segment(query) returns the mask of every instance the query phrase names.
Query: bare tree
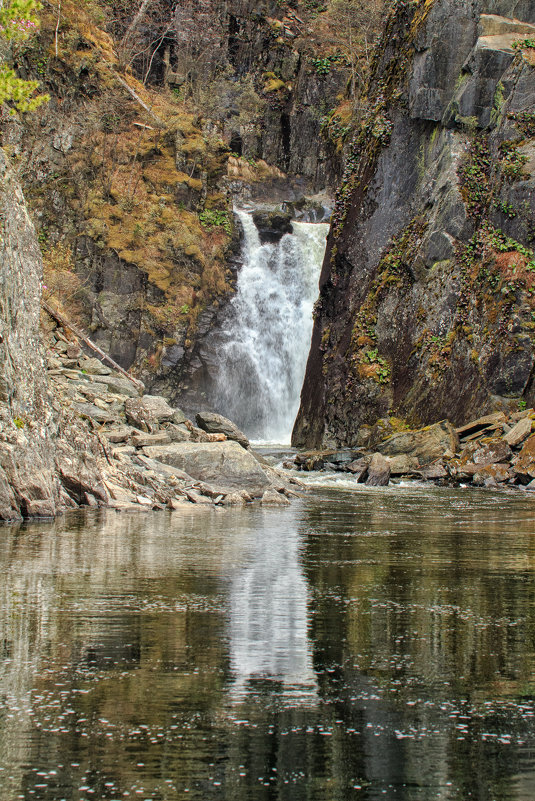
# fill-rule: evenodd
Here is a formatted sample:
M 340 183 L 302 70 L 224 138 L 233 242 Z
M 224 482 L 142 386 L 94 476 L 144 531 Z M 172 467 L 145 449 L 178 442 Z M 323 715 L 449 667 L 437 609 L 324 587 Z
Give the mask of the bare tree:
M 213 0 L 179 0 L 174 13 L 174 25 L 176 41 L 177 71 L 183 78 L 192 94 L 196 96 L 200 87 L 207 84 L 214 76 L 218 68 L 226 63 L 226 51 L 224 47 L 227 30 L 227 4 Z
M 351 95 L 355 99 L 364 82 L 369 65 L 373 42 L 380 29 L 383 12 L 386 4 L 385 0 L 330 0 L 329 7 L 329 25 L 333 43 L 348 62 L 351 72 Z

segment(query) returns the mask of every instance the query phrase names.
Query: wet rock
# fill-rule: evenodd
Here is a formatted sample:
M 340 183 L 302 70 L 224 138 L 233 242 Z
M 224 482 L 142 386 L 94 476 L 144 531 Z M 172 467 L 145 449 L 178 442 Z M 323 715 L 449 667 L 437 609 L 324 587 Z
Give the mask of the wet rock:
M 505 434 L 503 438 L 508 444 L 509 446 L 514 447 L 519 445 L 530 435 L 532 427 L 532 421 L 530 417 L 525 417 L 517 422 L 510 431 Z
M 377 451 L 386 456 L 408 455 L 418 459 L 420 464 L 428 464 L 442 458 L 447 451 L 453 453 L 457 450 L 459 443 L 458 437 L 453 427 L 449 421 L 445 420 L 418 430 L 404 432 L 391 436 L 383 443 L 377 446 Z
M 306 451 L 297 454 L 295 458 L 295 464 L 297 468 L 306 471 L 322 470 L 326 463 L 330 462 L 331 456 L 334 456 L 335 451 Z
M 368 469 L 368 475 L 366 481 L 366 485 L 371 486 L 387 486 L 389 482 L 391 470 L 389 460 L 380 453 L 375 453 L 372 457 Z
M 237 441 L 245 448 L 249 448 L 249 441 L 245 434 L 231 421 L 221 415 L 210 412 L 200 412 L 196 414 L 197 425 L 203 430 L 208 433 L 216 434 L 220 433 L 225 435 L 227 439 Z
M 368 468 L 371 460 L 371 456 L 367 456 L 360 459 L 351 461 L 346 467 L 347 471 L 354 475 L 357 482 L 364 481 L 366 477 L 368 472 Z
M 236 442 L 228 441 L 221 443 L 196 443 L 192 442 L 176 443 L 166 446 L 154 446 L 144 449 L 147 456 L 182 470 L 197 480 L 208 482 L 219 488 L 225 488 L 229 491 L 245 488 L 252 496 L 260 496 L 272 483 L 270 478 L 252 455 Z
M 268 211 L 264 210 L 256 210 L 253 214 L 253 219 L 259 233 L 261 243 L 276 243 L 287 233 L 292 233 L 291 212 L 284 212 L 277 210 Z
M 284 495 L 274 490 L 268 489 L 263 493 L 261 501 L 262 505 L 277 506 L 287 506 L 290 504 L 290 500 Z

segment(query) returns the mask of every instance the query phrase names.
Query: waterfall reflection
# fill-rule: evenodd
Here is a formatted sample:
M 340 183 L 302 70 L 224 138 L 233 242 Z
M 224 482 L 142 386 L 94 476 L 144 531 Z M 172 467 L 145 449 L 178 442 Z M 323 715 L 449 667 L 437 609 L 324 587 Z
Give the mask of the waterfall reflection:
M 307 630 L 307 612 L 308 590 L 299 560 L 298 520 L 295 514 L 288 511 L 281 526 L 281 514 L 266 510 L 259 526 L 253 533 L 245 563 L 232 579 L 230 599 L 230 664 L 234 679 L 231 689 L 231 698 L 240 698 L 250 692 L 252 683 L 259 679 L 269 679 L 279 684 L 284 693 L 310 701 L 316 695 L 316 685 Z

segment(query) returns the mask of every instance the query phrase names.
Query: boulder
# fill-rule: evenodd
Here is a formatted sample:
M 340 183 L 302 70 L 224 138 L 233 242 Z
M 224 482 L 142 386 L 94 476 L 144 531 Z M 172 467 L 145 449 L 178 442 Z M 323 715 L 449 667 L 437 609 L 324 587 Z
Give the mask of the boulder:
M 196 415 L 196 422 L 200 429 L 210 434 L 224 434 L 227 439 L 236 441 L 245 448 L 249 448 L 249 441 L 245 434 L 231 421 L 221 415 L 210 412 L 201 412 Z
M 125 410 L 127 420 L 130 424 L 143 431 L 150 432 L 157 428 L 159 423 L 167 421 L 172 422 L 174 421 L 175 410 L 169 405 L 166 399 L 160 396 L 144 395 L 146 396 L 126 399 Z
M 371 457 L 363 457 L 357 460 L 354 460 L 346 466 L 347 471 L 353 474 L 357 482 L 363 481 L 367 475 L 368 469 L 371 459 Z
M 504 462 L 508 462 L 512 456 L 512 452 L 510 447 L 506 441 L 502 438 L 494 438 L 481 445 L 478 449 L 474 451 L 472 458 L 473 463 L 483 466 Z
M 246 501 L 242 494 L 236 491 L 228 494 L 223 498 L 222 503 L 225 506 L 233 506 L 231 505 L 241 506 L 245 505 Z
M 482 417 L 468 423 L 456 429 L 456 432 L 461 440 L 468 440 L 474 437 L 483 436 L 488 430 L 495 430 L 496 427 L 502 425 L 506 422 L 506 415 L 502 412 L 497 412 Z
M 165 423 L 161 426 L 161 430 L 164 431 L 169 438 L 171 442 L 180 442 L 189 441 L 191 436 L 187 427 L 181 424 L 178 425 L 174 423 Z
M 111 368 L 103 364 L 99 359 L 93 357 L 81 358 L 78 364 L 84 373 L 102 376 L 109 376 L 112 372 Z
M 437 480 L 445 478 L 448 476 L 448 473 L 441 461 L 439 461 L 424 467 L 417 471 L 420 477 L 425 480 Z
M 304 451 L 297 454 L 295 458 L 295 466 L 299 469 L 306 471 L 322 470 L 324 468 L 325 464 L 330 462 L 330 458 L 336 451 Z
M 535 433 L 528 438 L 519 454 L 513 461 L 512 466 L 515 474 L 522 483 L 530 483 L 535 477 Z
M 134 398 L 139 397 L 139 388 L 126 378 L 124 378 L 115 374 L 107 376 L 102 375 L 98 375 L 99 382 L 105 382 L 109 391 L 113 393 Z
M 258 231 L 261 243 L 276 243 L 287 233 L 292 233 L 291 212 L 284 212 L 280 210 L 262 210 L 258 209 L 253 214 L 253 220 Z
M 405 454 L 399 454 L 401 455 L 391 457 L 388 459 L 390 466 L 392 476 L 400 476 L 407 475 L 415 471 L 419 465 L 418 459 Z
M 82 417 L 89 418 L 99 423 L 110 423 L 115 422 L 116 416 L 112 413 L 104 409 L 101 409 L 93 404 L 89 403 L 75 402 L 73 405 L 73 410 L 77 412 Z
M 142 448 L 153 445 L 164 445 L 169 444 L 173 441 L 166 432 L 161 432 L 153 434 L 138 432 L 131 437 L 131 444 L 137 448 Z
M 210 483 L 217 487 L 231 492 L 236 489 L 245 489 L 252 495 L 258 497 L 272 484 L 271 479 L 253 456 L 233 440 L 221 443 L 197 443 L 193 442 L 175 443 L 165 446 L 152 446 L 144 449 L 145 454 L 149 457 L 184 471 L 195 479 Z
M 290 504 L 289 499 L 284 495 L 272 489 L 267 489 L 263 494 L 261 501 L 262 505 L 279 506 L 286 506 Z
M 368 469 L 368 476 L 366 480 L 366 485 L 371 486 L 387 486 L 389 482 L 391 471 L 389 460 L 379 453 L 375 453 L 372 457 Z
M 512 471 L 506 464 L 492 464 L 481 467 L 480 466 L 473 476 L 473 484 L 477 486 L 492 486 L 509 481 L 514 476 Z
M 120 443 L 125 441 L 136 431 L 131 426 L 123 425 L 115 426 L 102 432 L 103 436 L 111 443 Z
M 378 452 L 389 457 L 403 454 L 418 459 L 420 465 L 429 464 L 443 457 L 449 451 L 452 455 L 458 449 L 459 440 L 454 428 L 449 421 L 444 420 L 438 423 L 416 430 L 401 432 L 390 437 L 377 447 Z
M 520 445 L 528 437 L 531 432 L 532 426 L 532 421 L 530 417 L 526 417 L 519 420 L 503 438 L 511 448 Z

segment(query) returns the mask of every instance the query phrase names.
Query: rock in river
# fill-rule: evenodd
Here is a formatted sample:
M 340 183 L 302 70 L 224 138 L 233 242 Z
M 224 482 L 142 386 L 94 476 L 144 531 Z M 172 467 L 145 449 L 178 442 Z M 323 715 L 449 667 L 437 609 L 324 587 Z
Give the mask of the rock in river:
M 459 444 L 458 436 L 449 421 L 445 420 L 418 430 L 407 431 L 391 436 L 384 442 L 377 446 L 377 450 L 385 456 L 395 456 L 405 454 L 418 458 L 420 464 L 428 464 L 441 458 L 449 452 L 453 455 L 457 449 Z
M 153 446 L 145 448 L 144 452 L 151 458 L 183 470 L 195 479 L 208 482 L 224 490 L 246 489 L 252 496 L 261 496 L 266 489 L 272 485 L 272 480 L 253 455 L 235 441 L 207 443 L 188 442 L 176 443 L 165 446 Z

